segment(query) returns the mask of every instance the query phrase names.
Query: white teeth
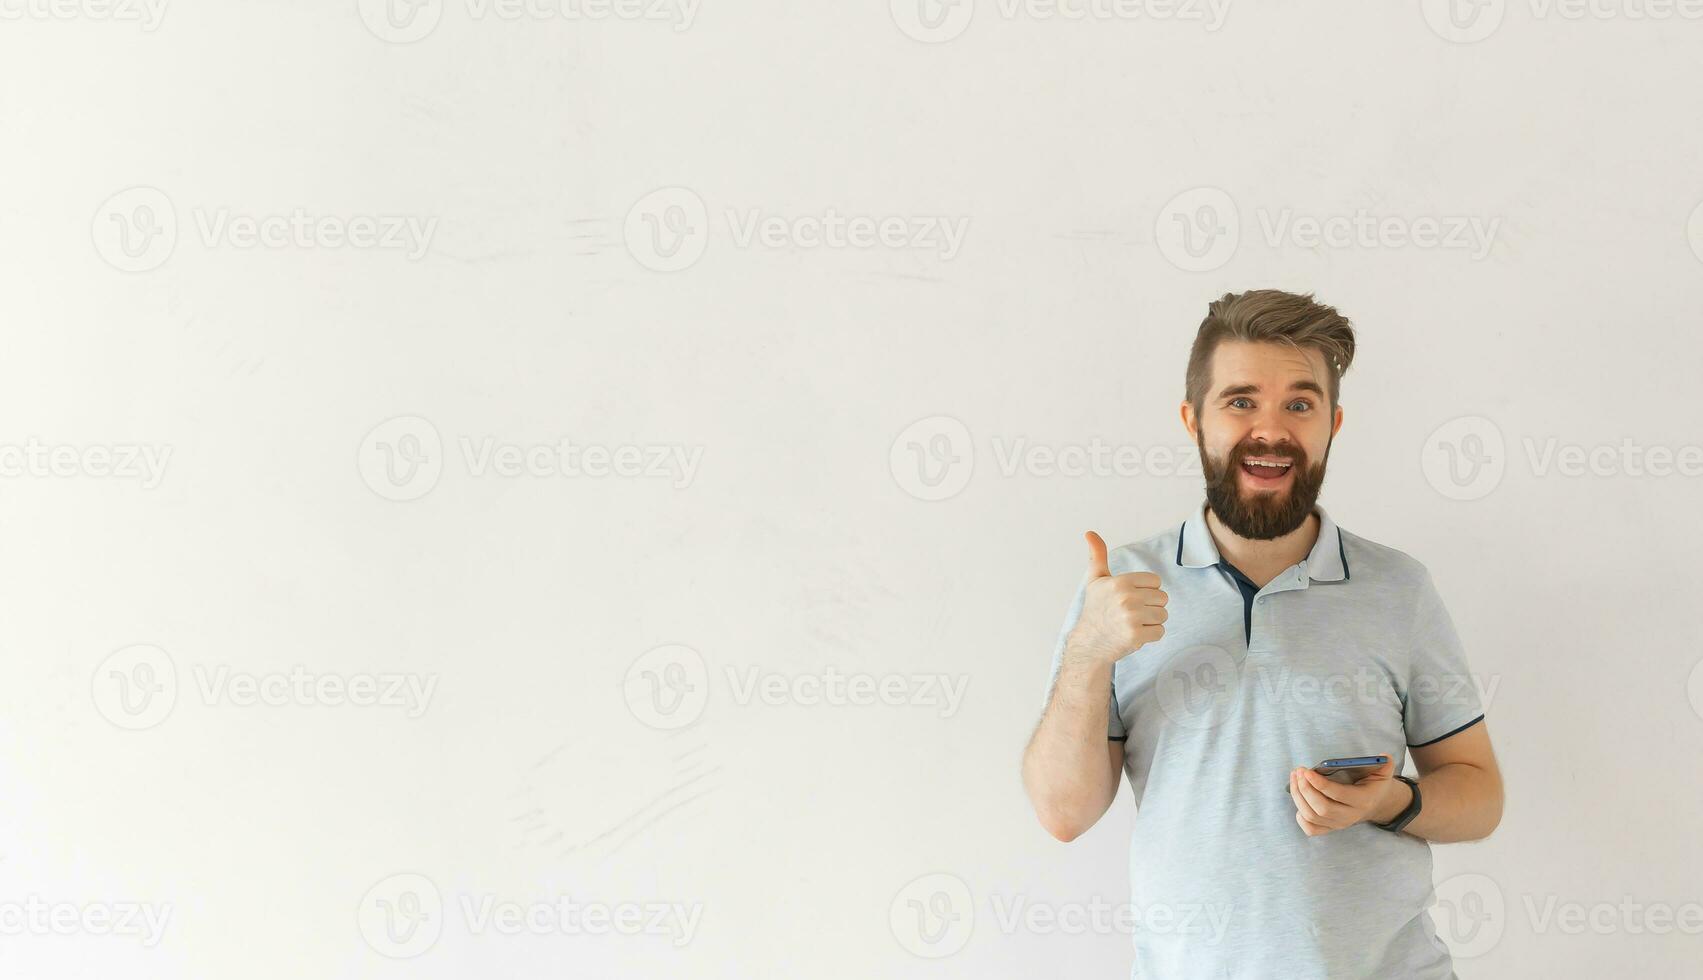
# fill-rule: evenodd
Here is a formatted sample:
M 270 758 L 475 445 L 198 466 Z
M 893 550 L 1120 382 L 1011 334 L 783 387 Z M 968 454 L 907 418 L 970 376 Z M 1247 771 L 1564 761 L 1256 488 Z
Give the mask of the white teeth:
M 1245 460 L 1246 464 L 1277 469 L 1288 468 L 1291 464 L 1287 462 L 1279 463 L 1266 462 L 1255 460 Z

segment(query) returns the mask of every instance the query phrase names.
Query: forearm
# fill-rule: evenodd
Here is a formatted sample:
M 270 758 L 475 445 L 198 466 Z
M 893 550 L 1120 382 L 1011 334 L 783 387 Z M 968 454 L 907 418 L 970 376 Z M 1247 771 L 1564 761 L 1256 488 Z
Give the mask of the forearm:
M 1467 763 L 1450 763 L 1438 767 L 1418 779 L 1423 804 L 1420 814 L 1404 828 L 1403 832 L 1432 842 L 1443 843 L 1477 840 L 1489 836 L 1500 822 L 1503 806 L 1503 793 L 1499 774 Z M 1392 794 L 1392 801 L 1372 817 L 1376 823 L 1387 823 L 1404 811 L 1411 799 L 1411 791 L 1398 782 L 1402 792 Z
M 1119 772 L 1109 764 L 1107 737 L 1111 664 L 1067 648 L 1049 702 L 1024 754 L 1022 769 L 1024 786 L 1040 820 L 1050 833 L 1062 840 L 1069 840 L 1090 828 L 1108 808 L 1116 794 Z

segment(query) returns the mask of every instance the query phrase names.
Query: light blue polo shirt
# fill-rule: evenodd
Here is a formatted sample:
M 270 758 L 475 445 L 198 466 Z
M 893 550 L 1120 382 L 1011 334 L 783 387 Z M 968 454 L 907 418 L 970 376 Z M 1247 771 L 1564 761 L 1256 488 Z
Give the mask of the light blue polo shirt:
M 1339 529 L 1321 506 L 1318 540 L 1308 556 L 1257 590 L 1223 561 L 1209 532 L 1204 501 L 1187 522 L 1109 553 L 1110 572 L 1155 572 L 1169 596 L 1166 635 L 1115 663 L 1107 735 L 1125 744 L 1124 766 L 1137 808 L 1129 851 L 1136 980 L 1363 978 L 1445 980 L 1454 976 L 1450 956 L 1427 911 L 1433 899 L 1430 844 L 1364 823 L 1314 838 L 1301 831 L 1287 787 L 1288 770 L 1334 757 L 1392 754 L 1400 772 L 1406 749 L 1441 740 L 1482 720 L 1483 707 L 1456 630 L 1425 567 L 1410 556 Z M 1065 642 L 1082 609 L 1084 590 L 1079 586 L 1058 641 L 1051 669 L 1056 680 Z

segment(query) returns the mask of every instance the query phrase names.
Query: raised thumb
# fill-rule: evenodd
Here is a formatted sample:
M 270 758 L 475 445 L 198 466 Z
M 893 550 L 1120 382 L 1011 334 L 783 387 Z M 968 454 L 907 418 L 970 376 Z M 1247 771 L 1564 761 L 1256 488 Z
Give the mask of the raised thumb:
M 1086 531 L 1085 535 L 1090 551 L 1089 570 L 1091 577 L 1106 577 L 1110 575 L 1106 544 L 1100 535 L 1094 531 Z

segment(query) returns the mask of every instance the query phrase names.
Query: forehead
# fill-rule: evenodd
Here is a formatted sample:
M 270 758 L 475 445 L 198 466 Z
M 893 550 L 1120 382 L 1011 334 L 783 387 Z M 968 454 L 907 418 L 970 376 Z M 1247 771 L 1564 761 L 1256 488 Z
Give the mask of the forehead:
M 1212 363 L 1212 391 L 1234 384 L 1255 384 L 1263 388 L 1287 389 L 1294 381 L 1310 381 L 1326 389 L 1326 367 L 1323 353 L 1313 348 L 1298 348 L 1282 343 L 1227 341 L 1220 344 L 1214 352 Z

